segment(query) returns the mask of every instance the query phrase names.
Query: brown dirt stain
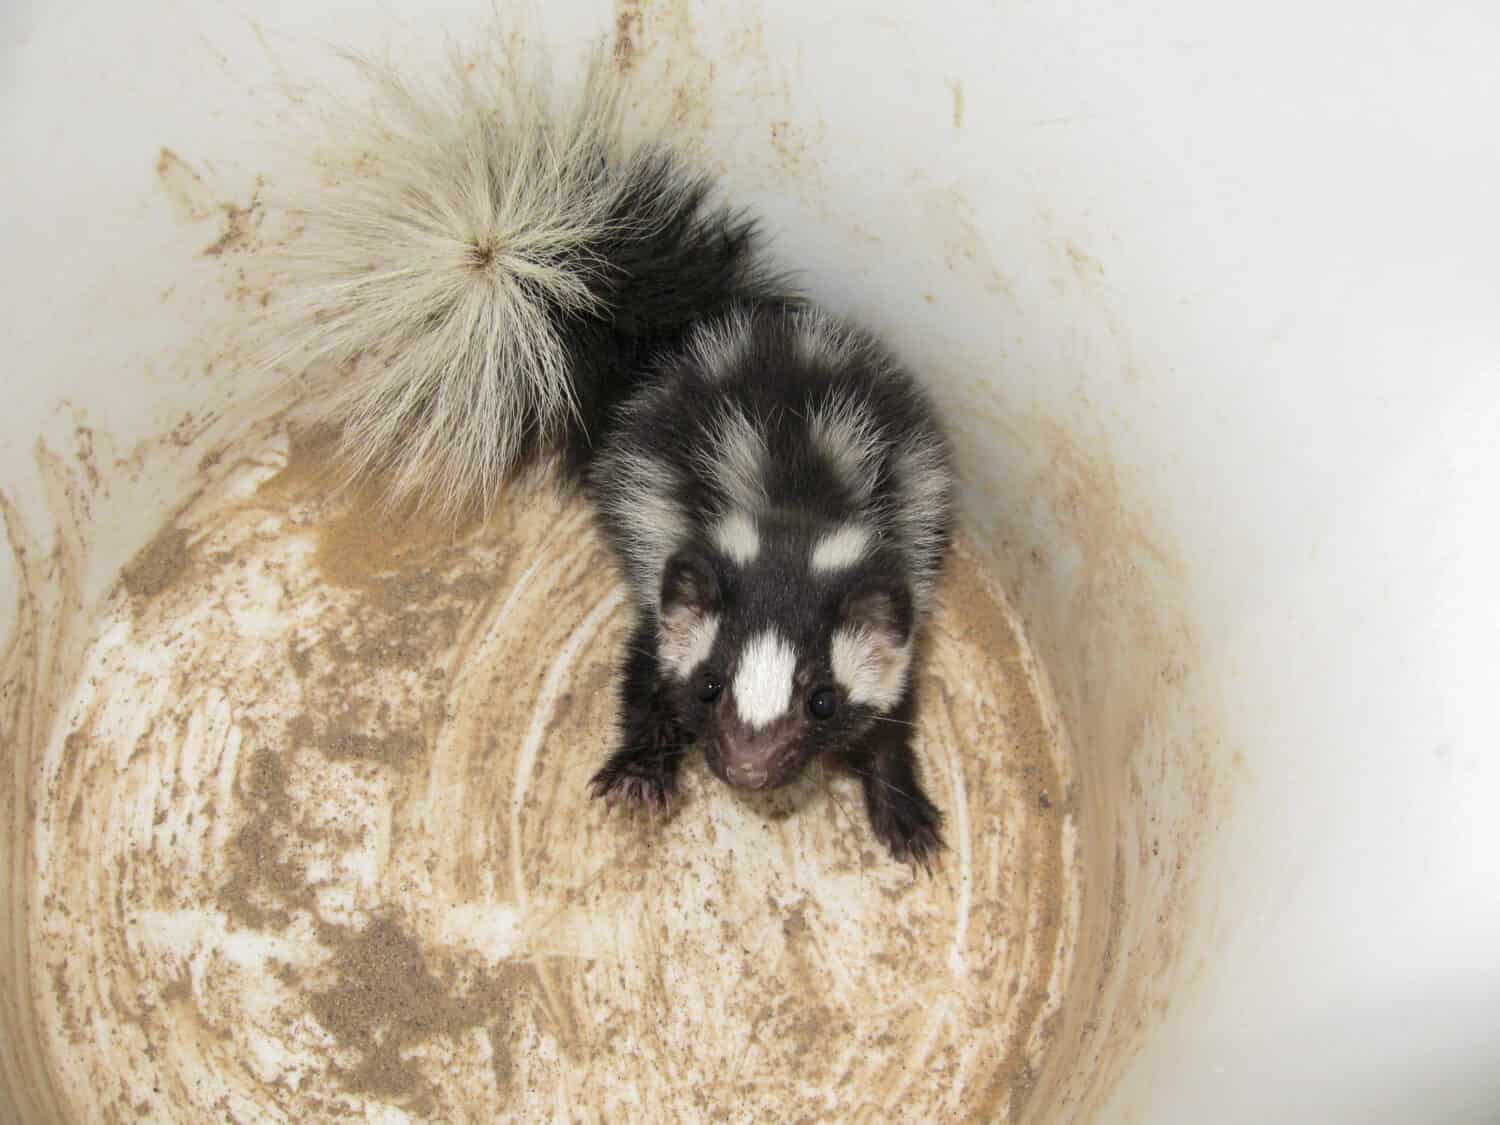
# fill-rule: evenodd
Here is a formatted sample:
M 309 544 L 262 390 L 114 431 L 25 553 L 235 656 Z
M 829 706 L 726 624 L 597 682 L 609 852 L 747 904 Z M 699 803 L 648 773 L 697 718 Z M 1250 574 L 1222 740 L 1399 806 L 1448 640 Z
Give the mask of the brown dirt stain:
M 172 149 L 163 146 L 158 152 L 155 168 L 158 180 L 178 222 L 195 222 L 210 217 L 216 205 L 211 192 L 197 171 Z
M 162 529 L 121 572 L 121 582 L 128 593 L 134 597 L 146 599 L 156 597 L 172 586 L 190 568 L 192 557 L 188 545 L 190 536 L 187 530 L 170 525 Z

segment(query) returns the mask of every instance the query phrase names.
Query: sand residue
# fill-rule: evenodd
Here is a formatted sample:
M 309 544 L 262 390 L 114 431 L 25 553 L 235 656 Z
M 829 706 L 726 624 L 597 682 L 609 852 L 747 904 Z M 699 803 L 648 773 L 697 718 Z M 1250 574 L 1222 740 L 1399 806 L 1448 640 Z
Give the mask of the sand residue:
M 186 571 L 192 559 L 188 547 L 189 535 L 186 530 L 170 525 L 161 530 L 121 571 L 121 580 L 125 588 L 131 595 L 143 598 L 152 598 L 162 593 Z
M 430 1112 L 436 1101 L 418 1063 L 403 1056 L 409 1049 L 439 1036 L 453 1038 L 504 1013 L 514 986 L 505 981 L 485 981 L 470 994 L 459 993 L 432 972 L 420 942 L 391 919 L 379 916 L 357 931 L 341 931 L 331 939 L 333 954 L 326 969 L 335 977 L 329 986 L 308 990 L 308 1011 L 358 1061 L 337 1071 L 347 1091 L 391 1100 L 418 1114 Z

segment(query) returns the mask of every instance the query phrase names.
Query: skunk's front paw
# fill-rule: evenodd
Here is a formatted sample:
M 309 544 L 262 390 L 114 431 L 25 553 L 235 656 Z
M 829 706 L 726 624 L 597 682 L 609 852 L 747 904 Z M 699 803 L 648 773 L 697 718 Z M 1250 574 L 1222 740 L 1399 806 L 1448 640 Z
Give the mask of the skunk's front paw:
M 676 790 L 676 767 L 681 751 L 659 751 L 647 756 L 631 749 L 616 752 L 590 781 L 590 795 L 614 805 L 662 810 Z
M 878 797 L 868 802 L 870 821 L 876 836 L 883 842 L 898 861 L 913 862 L 928 868 L 932 860 L 945 846 L 941 833 L 942 815 L 919 788 L 909 792 L 881 791 Z

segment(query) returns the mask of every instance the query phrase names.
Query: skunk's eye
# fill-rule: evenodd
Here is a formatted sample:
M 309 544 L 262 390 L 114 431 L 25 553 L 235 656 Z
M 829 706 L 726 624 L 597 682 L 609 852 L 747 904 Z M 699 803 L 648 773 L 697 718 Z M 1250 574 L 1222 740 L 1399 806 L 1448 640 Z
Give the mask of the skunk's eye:
M 722 681 L 714 672 L 704 671 L 698 674 L 695 687 L 697 697 L 701 702 L 710 703 L 718 699 L 723 689 Z
M 826 687 L 815 690 L 808 698 L 807 707 L 808 712 L 813 719 L 824 720 L 831 718 L 836 712 L 838 708 L 838 700 L 836 692 L 831 688 Z

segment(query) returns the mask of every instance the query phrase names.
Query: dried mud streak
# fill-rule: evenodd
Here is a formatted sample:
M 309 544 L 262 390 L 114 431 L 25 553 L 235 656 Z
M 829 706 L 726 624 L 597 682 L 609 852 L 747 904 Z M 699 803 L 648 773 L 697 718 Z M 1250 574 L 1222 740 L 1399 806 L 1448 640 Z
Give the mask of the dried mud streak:
M 1042 898 L 1047 904 L 1027 935 L 1034 950 L 1054 950 L 1061 934 L 1065 867 L 1061 835 L 1062 816 L 1073 812 L 1056 766 L 1057 738 L 1048 726 L 1040 706 L 1010 708 L 1006 716 L 1009 736 L 1004 750 L 1008 772 L 1022 780 L 1022 793 L 1033 795 L 1044 830 L 1037 834 L 1033 876 Z M 1007 674 L 1023 682 L 1029 678 L 1019 641 L 1008 620 L 995 612 L 994 595 L 986 591 L 987 580 L 967 550 L 957 550 L 944 586 L 945 619 L 956 632 L 965 633 L 976 650 L 1002 657 Z M 992 1070 L 980 1103 L 980 1115 L 990 1119 L 1004 1108 L 1012 1121 L 1023 1113 L 1035 1080 L 1033 1063 L 1025 1054 L 1025 1044 L 1049 995 L 1048 975 L 1036 973 L 1020 1000 L 1016 1039 L 1007 1045 L 1005 1058 Z
M 258 181 L 248 205 L 241 207 L 234 203 L 223 203 L 218 206 L 224 217 L 224 227 L 219 237 L 200 252 L 203 257 L 218 257 L 228 253 L 251 247 L 264 216 L 260 195 L 262 183 Z
M 55 681 L 48 664 L 59 656 L 61 619 L 44 624 L 42 602 L 46 587 L 45 567 L 37 544 L 27 535 L 18 509 L 0 492 L 0 514 L 16 574 L 17 597 L 15 625 L 0 660 L 0 744 L 7 748 L 8 763 L 0 771 L 0 835 L 0 904 L 4 904 L 5 921 L 0 926 L 0 978 L 6 982 L 0 990 L 0 1107 L 0 1117 L 18 1121 L 60 1120 L 62 1102 L 54 1068 L 41 1038 L 42 1020 L 32 997 L 37 984 L 30 944 L 32 871 L 31 824 L 34 806 L 32 748 L 50 727 L 56 703 L 45 692 Z M 65 569 L 54 570 L 64 587 L 73 580 Z M 67 561 L 54 557 L 55 567 Z
M 621 71 L 627 72 L 632 68 L 643 32 L 643 0 L 616 0 L 613 51 L 615 61 Z
M 211 213 L 213 204 L 207 187 L 197 172 L 172 149 L 163 147 L 159 149 L 155 170 L 164 192 L 179 222 L 191 222 L 203 219 Z
M 0 515 L 15 570 L 15 622 L 0 661 L 0 744 L 9 751 L 9 764 L 0 770 L 0 802 L 4 836 L 0 844 L 0 903 L 6 903 L 6 922 L 0 928 L 0 962 L 7 985 L 0 993 L 0 1109 L 12 1109 L 14 1121 L 61 1121 L 66 1102 L 63 1083 L 45 1044 L 45 1026 L 35 1000 L 40 984 L 32 939 L 37 907 L 33 844 L 39 793 L 33 792 L 37 757 L 54 723 L 75 669 L 72 644 L 80 610 L 81 543 L 74 498 L 84 494 L 59 460 L 37 442 L 36 460 L 46 486 L 55 544 L 45 557 L 11 498 L 0 491 Z
M 1047 1102 L 1072 1116 L 1095 1117 L 1173 994 L 1182 988 L 1181 938 L 1193 929 L 1205 895 L 1192 862 L 1216 808 L 1226 808 L 1232 794 L 1214 769 L 1223 721 L 1208 685 L 1195 675 L 1201 641 L 1183 611 L 1190 576 L 1110 457 L 1106 440 L 1084 440 L 1093 427 L 1007 410 L 991 388 L 977 386 L 967 404 L 975 422 L 1010 444 L 1032 450 L 1035 481 L 1020 475 L 1001 492 L 972 498 L 992 513 L 1029 513 L 1026 524 L 996 527 L 1006 588 L 1034 612 L 1032 641 L 1038 650 L 1066 657 L 1047 671 L 1082 752 L 1074 803 L 1088 830 L 1080 834 L 1080 872 L 1084 893 L 1079 947 L 1068 992 L 1077 999 L 1058 1019 L 1059 1058 L 1069 1062 L 1040 1076 Z M 1077 284 L 1096 280 L 1096 265 L 1073 246 L 1059 246 L 1059 265 Z M 1068 543 L 1077 554 L 1060 565 L 1049 556 L 1048 544 Z M 1167 863 L 1146 865 L 1150 841 L 1158 838 Z M 1148 772 L 1154 787 L 1148 801 L 1136 782 Z

